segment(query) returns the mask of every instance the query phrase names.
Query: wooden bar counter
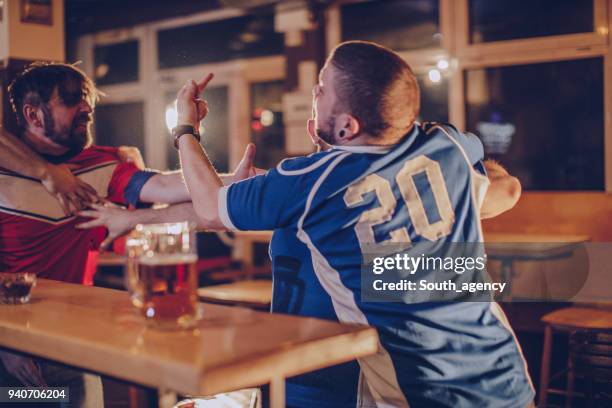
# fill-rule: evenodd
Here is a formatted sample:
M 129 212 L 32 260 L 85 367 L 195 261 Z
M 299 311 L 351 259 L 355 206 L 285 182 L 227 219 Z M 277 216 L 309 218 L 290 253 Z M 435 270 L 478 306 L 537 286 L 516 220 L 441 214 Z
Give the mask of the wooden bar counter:
M 347 325 L 316 319 L 264 313 L 241 308 L 204 304 L 204 317 L 196 329 L 185 331 L 160 331 L 147 328 L 131 304 L 126 292 L 39 279 L 32 293 L 31 303 L 24 305 L 0 305 L 0 346 L 146 386 L 191 395 L 208 395 L 271 382 L 271 397 L 274 408 L 284 406 L 284 378 L 348 361 L 375 353 L 378 347 L 378 338 L 375 329 L 363 326 Z

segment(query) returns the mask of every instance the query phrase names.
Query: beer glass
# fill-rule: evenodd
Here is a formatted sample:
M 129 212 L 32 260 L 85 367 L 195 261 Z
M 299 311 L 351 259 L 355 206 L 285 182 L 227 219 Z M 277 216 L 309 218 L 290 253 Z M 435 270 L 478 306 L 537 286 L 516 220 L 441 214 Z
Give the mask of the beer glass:
M 197 247 L 195 241 L 195 232 L 187 222 L 181 223 L 151 224 L 139 224 L 126 242 L 126 249 L 128 257 L 126 268 L 126 281 L 133 305 L 137 307 L 149 326 L 161 329 L 192 328 L 200 316 L 197 300 Z

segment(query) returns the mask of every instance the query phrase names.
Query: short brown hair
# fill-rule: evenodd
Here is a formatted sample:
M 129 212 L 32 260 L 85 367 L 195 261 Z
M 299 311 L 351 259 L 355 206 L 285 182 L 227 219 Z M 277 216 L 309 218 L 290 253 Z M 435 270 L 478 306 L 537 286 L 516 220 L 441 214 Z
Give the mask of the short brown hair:
M 398 54 L 387 48 L 374 43 L 362 41 L 349 41 L 338 45 L 332 52 L 326 63 L 337 69 L 337 77 L 335 85 L 339 106 L 358 119 L 363 131 L 374 137 L 384 139 L 396 139 L 411 129 L 418 115 L 420 106 L 420 97 L 418 83 L 410 67 Z
M 17 118 L 18 125 L 23 129 L 26 125 L 26 121 L 23 115 L 23 107 L 26 103 L 35 106 L 48 103 L 56 88 L 63 103 L 69 106 L 74 106 L 84 98 L 89 98 L 92 104 L 98 100 L 99 93 L 93 82 L 82 70 L 71 64 L 47 62 L 33 62 L 9 84 L 9 97 L 12 108 Z

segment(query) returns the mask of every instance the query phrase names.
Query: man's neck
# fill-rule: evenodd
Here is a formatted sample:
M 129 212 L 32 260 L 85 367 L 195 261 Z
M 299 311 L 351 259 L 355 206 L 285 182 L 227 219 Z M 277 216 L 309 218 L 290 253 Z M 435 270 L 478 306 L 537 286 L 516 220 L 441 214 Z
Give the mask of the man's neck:
M 23 135 L 23 141 L 31 148 L 36 152 L 45 155 L 56 156 L 60 156 L 66 154 L 70 149 L 52 142 L 47 138 L 26 130 Z
M 337 145 L 339 146 L 390 146 L 396 144 L 399 140 L 388 140 L 374 137 L 366 133 L 362 133 L 352 139 L 343 141 L 343 143 Z

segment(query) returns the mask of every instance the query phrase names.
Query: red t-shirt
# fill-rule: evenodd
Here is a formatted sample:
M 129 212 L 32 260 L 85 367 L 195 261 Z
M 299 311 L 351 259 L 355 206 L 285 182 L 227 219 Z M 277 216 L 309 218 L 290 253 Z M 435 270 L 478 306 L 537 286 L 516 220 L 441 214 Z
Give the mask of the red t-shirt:
M 105 227 L 86 230 L 75 229 L 75 225 L 86 221 L 86 219 L 74 216 L 66 216 L 56 198 L 48 193 L 38 180 L 22 176 L 13 172 L 0 168 L 0 272 L 35 272 L 39 277 L 82 284 L 88 252 L 99 247 L 106 234 Z M 149 178 L 149 173 L 140 171 L 134 164 L 121 162 L 118 157 L 116 148 L 92 146 L 64 163 L 80 166 L 73 173 L 96 189 L 98 195 L 118 204 L 132 204 L 136 200 L 144 183 Z

